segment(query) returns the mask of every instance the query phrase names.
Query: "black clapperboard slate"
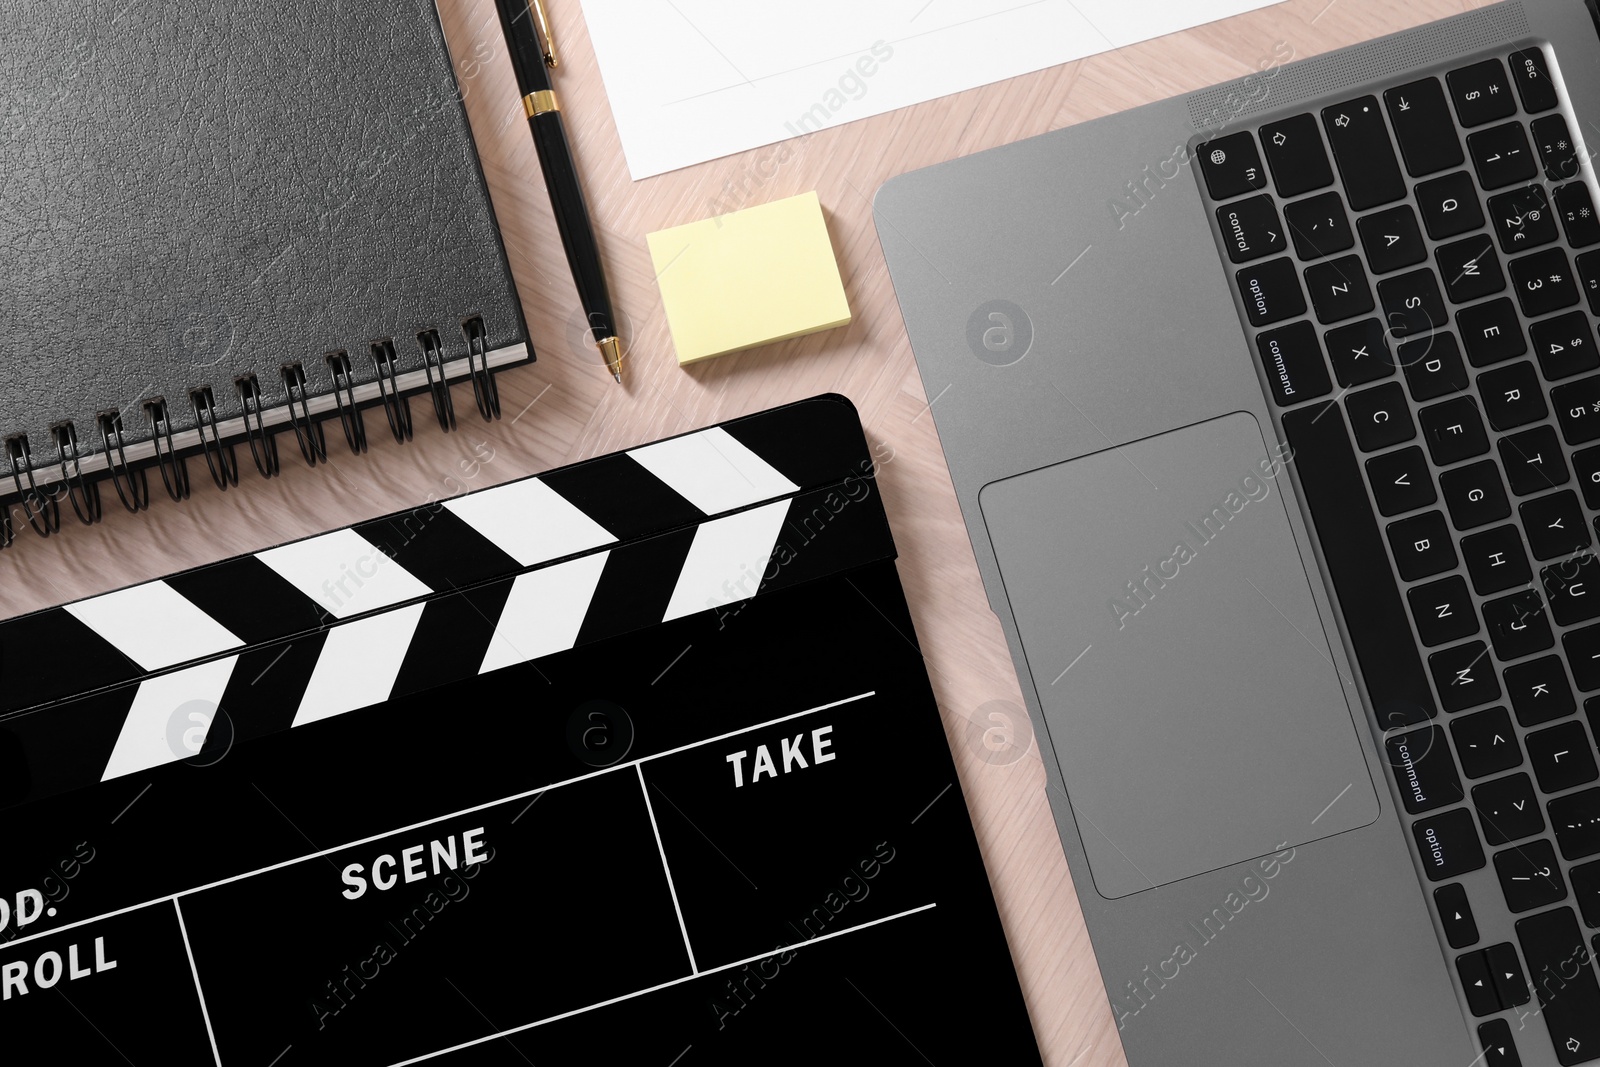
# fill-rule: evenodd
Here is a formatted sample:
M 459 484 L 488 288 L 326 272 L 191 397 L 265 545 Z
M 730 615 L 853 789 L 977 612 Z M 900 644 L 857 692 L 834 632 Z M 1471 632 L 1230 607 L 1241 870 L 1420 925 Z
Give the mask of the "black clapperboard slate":
M 449 1064 L 1040 1063 L 1040 1059 L 900 585 L 869 446 L 847 399 L 828 395 L 0 624 L 0 1042 L 76 1064 Z

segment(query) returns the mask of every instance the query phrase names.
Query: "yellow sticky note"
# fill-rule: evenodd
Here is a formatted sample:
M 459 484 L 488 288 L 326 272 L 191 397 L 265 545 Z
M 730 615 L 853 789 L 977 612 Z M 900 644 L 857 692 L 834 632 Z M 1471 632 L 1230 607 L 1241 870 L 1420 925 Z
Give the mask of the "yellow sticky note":
M 647 238 L 679 362 L 685 364 L 850 323 L 851 315 L 817 195 L 812 192 L 649 234 Z

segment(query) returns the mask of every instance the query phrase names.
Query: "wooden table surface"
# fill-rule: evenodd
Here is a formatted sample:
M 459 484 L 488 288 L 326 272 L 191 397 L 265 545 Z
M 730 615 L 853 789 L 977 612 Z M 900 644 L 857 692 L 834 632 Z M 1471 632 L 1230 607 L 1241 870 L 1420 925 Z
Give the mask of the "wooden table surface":
M 370 454 L 351 458 L 335 428 L 330 433 L 331 470 L 307 470 L 288 440 L 282 477 L 264 482 L 246 464 L 240 487 L 219 493 L 201 468 L 193 471 L 195 496 L 180 506 L 160 495 L 149 516 L 129 516 L 110 498 L 102 525 L 85 529 L 67 515 L 62 535 L 42 541 L 19 520 L 17 544 L 0 555 L 0 617 L 48 606 L 623 448 L 829 390 L 857 404 L 871 441 L 893 449 L 879 480 L 900 554 L 899 567 L 1039 1041 L 1051 1067 L 1117 1065 L 1125 1062 L 1044 792 L 1044 774 L 999 626 L 989 611 L 873 226 L 870 197 L 892 175 L 1247 74 L 1282 41 L 1298 59 L 1482 5 L 1468 0 L 1293 0 L 1232 19 L 638 182 L 630 181 L 578 0 L 550 0 L 551 14 L 564 61 L 556 81 L 629 344 L 624 387 L 613 383 L 581 333 L 581 317 L 490 0 L 439 0 L 447 36 L 538 355 L 538 363 L 500 376 L 504 420 L 481 422 L 464 387 L 457 389 L 458 432 L 442 434 L 424 397 L 415 400 L 417 440 L 402 448 L 374 427 Z M 647 232 L 814 189 L 821 196 L 854 318 L 851 326 L 680 369 L 675 361 L 644 238 Z M 960 1011 L 967 997 L 952 987 L 949 1009 Z

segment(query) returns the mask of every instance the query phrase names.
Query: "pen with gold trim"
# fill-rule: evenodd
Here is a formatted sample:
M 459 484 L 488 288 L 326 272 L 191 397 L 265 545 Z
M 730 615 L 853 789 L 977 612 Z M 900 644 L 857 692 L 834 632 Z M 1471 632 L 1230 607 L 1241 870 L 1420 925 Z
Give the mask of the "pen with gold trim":
M 542 0 L 495 0 L 499 16 L 562 241 L 591 336 L 612 376 L 621 383 L 621 346 L 598 248 L 549 73 L 559 63 Z

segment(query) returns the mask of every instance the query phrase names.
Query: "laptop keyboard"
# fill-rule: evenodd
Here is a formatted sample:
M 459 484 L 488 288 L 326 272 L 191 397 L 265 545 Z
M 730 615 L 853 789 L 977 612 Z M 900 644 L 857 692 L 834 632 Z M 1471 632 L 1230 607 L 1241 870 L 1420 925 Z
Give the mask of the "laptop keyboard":
M 1521 1063 L 1516 1044 L 1538 1036 L 1520 1023 L 1535 996 L 1560 1064 L 1600 1059 L 1600 990 L 1588 952 L 1600 920 L 1600 771 L 1593 737 L 1600 728 L 1600 558 L 1600 358 L 1593 323 L 1600 310 L 1600 219 L 1542 50 L 1516 50 L 1202 143 L 1195 154 L 1251 336 L 1326 558 L 1450 955 L 1490 1066 Z M 1480 928 L 1514 932 L 1514 940 L 1481 937 Z

